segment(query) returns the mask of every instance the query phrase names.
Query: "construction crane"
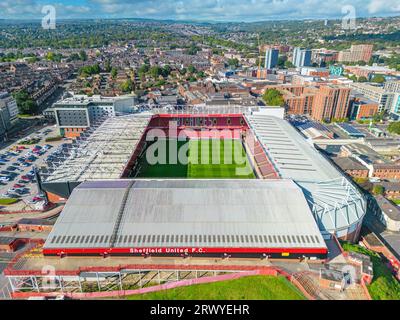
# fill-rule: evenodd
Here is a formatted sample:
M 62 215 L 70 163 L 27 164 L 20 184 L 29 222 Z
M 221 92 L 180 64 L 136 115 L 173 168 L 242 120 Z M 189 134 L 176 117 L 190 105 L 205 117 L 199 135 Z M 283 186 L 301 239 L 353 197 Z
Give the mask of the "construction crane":
M 261 35 L 257 34 L 258 46 L 259 50 L 258 65 L 257 78 L 261 78 L 261 62 L 263 57 L 262 56 L 262 51 L 260 41 L 260 36 Z

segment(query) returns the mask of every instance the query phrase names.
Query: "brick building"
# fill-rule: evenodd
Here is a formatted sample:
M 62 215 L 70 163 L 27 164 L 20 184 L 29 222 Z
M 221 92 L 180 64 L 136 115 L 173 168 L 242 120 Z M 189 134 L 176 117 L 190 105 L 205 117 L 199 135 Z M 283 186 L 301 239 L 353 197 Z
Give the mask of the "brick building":
M 393 179 L 394 180 L 400 180 L 400 165 L 387 163 L 379 163 L 373 165 L 373 177 L 379 178 L 383 180 Z
M 347 174 L 352 177 L 359 178 L 368 178 L 369 170 L 368 168 L 364 166 L 355 159 L 351 157 L 337 157 L 333 159 L 333 160 L 338 167 L 339 167 Z
M 324 120 L 326 121 L 330 121 L 335 118 L 338 119 L 347 117 L 349 106 L 350 89 L 334 85 L 325 85 L 320 87 L 320 88 L 314 99 L 314 103 L 312 109 L 311 115 L 313 119 L 320 121 Z

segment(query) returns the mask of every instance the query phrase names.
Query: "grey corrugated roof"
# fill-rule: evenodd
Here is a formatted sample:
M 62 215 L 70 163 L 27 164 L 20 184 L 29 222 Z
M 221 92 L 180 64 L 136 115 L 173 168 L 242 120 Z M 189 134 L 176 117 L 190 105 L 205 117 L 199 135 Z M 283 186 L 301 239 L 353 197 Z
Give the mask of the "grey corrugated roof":
M 278 247 L 293 248 L 297 247 L 322 248 L 326 246 L 302 191 L 293 181 L 287 180 L 136 180 L 129 192 L 118 231 L 115 247 L 185 247 L 190 246 L 213 247 Z M 47 240 L 44 248 L 108 247 L 126 187 L 123 183 L 107 182 L 86 182 L 75 189 Z
M 282 178 L 287 179 L 292 179 L 301 187 L 312 210 L 320 230 L 334 232 L 351 228 L 361 222 L 366 212 L 366 203 L 363 196 L 351 182 L 311 144 L 306 141 L 287 121 L 273 116 L 261 115 L 248 115 L 247 119 L 256 136 L 262 144 L 272 163 Z
M 324 181 L 341 177 L 341 174 L 310 144 L 286 121 L 273 116 L 257 115 L 251 115 L 246 117 L 255 134 L 263 145 L 265 150 L 283 178 L 292 179 L 296 181 Z

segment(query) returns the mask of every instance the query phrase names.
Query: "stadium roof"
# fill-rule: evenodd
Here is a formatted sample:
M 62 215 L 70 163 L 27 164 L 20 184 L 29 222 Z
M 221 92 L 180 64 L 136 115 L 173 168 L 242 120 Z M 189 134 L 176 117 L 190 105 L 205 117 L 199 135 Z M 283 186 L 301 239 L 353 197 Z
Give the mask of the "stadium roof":
M 44 249 L 69 248 L 104 248 L 112 246 L 112 239 L 115 239 L 115 247 L 187 247 L 198 246 L 202 247 L 285 248 L 327 248 L 301 189 L 291 180 L 186 180 L 130 180 L 85 182 L 75 189 L 55 225 L 45 244 Z
M 146 128 L 150 120 L 151 115 L 128 115 L 108 118 L 98 127 L 90 128 L 71 144 L 65 144 L 60 151 L 60 155 L 57 160 L 51 162 L 48 172 L 43 171 L 41 172 L 44 182 L 84 181 L 91 179 L 115 179 L 119 178 L 132 155 Z
M 247 117 L 248 122 L 258 138 L 263 145 L 266 152 L 277 168 L 282 178 L 292 179 L 298 181 L 323 181 L 337 178 L 343 176 L 335 168 L 286 121 L 273 116 L 257 115 L 251 115 Z
M 292 179 L 302 188 L 308 202 L 320 229 L 324 231 L 331 232 L 347 229 L 360 223 L 366 211 L 366 203 L 360 191 L 327 159 L 311 144 L 306 141 L 287 121 L 272 116 L 258 115 L 249 115 L 247 119 L 256 136 L 263 145 L 265 151 L 281 177 L 285 179 Z

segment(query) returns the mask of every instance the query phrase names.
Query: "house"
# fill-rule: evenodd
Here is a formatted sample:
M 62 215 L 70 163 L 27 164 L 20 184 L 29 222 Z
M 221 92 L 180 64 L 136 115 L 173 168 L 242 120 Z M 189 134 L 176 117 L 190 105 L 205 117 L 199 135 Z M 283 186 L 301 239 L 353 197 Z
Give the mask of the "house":
M 24 240 L 22 239 L 11 237 L 0 237 L 0 252 L 15 252 L 23 243 L 24 245 Z
M 50 232 L 52 229 L 53 224 L 49 221 L 45 219 L 37 219 L 21 218 L 17 223 L 17 227 L 19 231 L 34 232 L 41 232 L 46 231 Z
M 333 158 L 333 160 L 338 167 L 339 167 L 347 174 L 352 177 L 359 178 L 368 178 L 369 170 L 369 169 L 357 161 L 355 158 L 351 157 L 335 157 L 337 158 Z

